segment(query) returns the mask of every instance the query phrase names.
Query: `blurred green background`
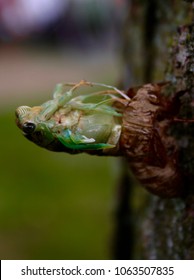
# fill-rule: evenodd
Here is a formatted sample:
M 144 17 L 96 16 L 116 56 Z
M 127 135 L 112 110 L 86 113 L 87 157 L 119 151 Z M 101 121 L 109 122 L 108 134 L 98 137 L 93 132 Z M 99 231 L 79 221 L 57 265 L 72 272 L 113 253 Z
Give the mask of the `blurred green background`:
M 0 164 L 1 169 L 0 176 L 0 259 L 110 259 L 114 225 L 114 217 L 115 189 L 119 171 L 118 159 L 83 155 L 72 155 L 50 152 L 39 147 L 30 142 L 23 137 L 20 130 L 16 127 L 14 114 L 16 107 L 23 105 L 36 106 L 51 98 L 53 89 L 58 82 L 77 82 L 82 79 L 110 84 L 115 84 L 119 78 L 120 59 L 119 61 L 117 29 L 125 1 L 65 1 L 68 5 L 63 7 L 65 12 L 57 15 L 53 21 L 35 26 L 35 18 L 31 27 L 21 20 L 21 14 L 13 20 L 13 10 L 23 2 L 18 0 L 6 1 L 0 0 L 0 95 L 1 99 L 0 108 L 0 124 L 1 130 L 0 145 L 1 149 Z M 113 21 L 113 14 L 118 16 Z M 46 12 L 43 7 L 42 14 Z M 71 12 L 66 10 L 68 6 Z

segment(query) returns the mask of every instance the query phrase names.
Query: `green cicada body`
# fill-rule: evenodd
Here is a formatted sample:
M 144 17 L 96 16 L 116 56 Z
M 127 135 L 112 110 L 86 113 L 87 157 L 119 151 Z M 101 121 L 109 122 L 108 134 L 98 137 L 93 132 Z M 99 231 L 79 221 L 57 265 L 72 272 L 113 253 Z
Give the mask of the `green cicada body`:
M 109 149 L 109 153 L 116 154 L 118 151 L 118 145 L 121 132 L 122 113 L 113 104 L 118 100 L 119 95 L 127 99 L 129 99 L 124 93 L 112 87 L 101 84 L 95 84 L 82 81 L 77 84 L 66 84 L 71 86 L 70 90 L 65 91 L 66 85 L 61 84 L 57 85 L 56 89 L 53 96 L 53 100 L 48 101 L 39 106 L 34 107 L 22 106 L 16 109 L 16 121 L 18 126 L 23 132 L 25 137 L 40 146 L 50 150 L 67 152 L 73 154 L 83 152 L 94 154 L 106 154 Z M 112 88 L 111 90 L 107 90 L 78 95 L 77 90 L 82 86 L 96 87 L 100 86 Z

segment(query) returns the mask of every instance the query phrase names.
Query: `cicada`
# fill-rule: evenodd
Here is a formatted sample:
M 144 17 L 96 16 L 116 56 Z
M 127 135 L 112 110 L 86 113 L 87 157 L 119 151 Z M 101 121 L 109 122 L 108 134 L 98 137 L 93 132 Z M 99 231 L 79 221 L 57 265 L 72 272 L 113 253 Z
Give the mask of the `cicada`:
M 176 158 L 177 149 L 175 139 L 168 135 L 166 131 L 168 126 L 169 121 L 162 117 L 162 113 L 165 109 L 160 95 L 161 85 L 155 84 L 148 84 L 136 89 L 130 89 L 126 92 L 120 90 L 115 87 L 98 83 L 93 83 L 85 81 L 81 81 L 78 83 L 58 84 L 53 94 L 53 98 L 39 106 L 32 107 L 26 106 L 21 106 L 16 109 L 16 121 L 17 125 L 22 131 L 25 137 L 36 144 L 49 150 L 74 154 L 85 152 L 92 155 L 121 156 L 126 158 L 130 167 L 141 184 L 152 193 L 162 197 L 175 197 L 181 195 L 180 180 Z M 84 88 L 84 92 L 80 92 L 80 88 Z M 90 92 L 86 91 L 89 87 Z

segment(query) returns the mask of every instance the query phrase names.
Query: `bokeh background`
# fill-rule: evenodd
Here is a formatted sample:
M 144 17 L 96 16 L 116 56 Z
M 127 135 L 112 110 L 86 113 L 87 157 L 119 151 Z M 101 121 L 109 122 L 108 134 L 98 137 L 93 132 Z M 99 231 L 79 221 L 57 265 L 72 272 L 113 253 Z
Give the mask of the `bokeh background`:
M 82 79 L 114 85 L 118 83 L 122 66 L 120 55 L 120 38 L 122 21 L 125 16 L 125 0 L 0 0 L 0 129 L 1 133 L 0 144 L 0 259 L 111 259 L 111 251 L 114 228 L 114 215 L 116 191 L 115 187 L 119 176 L 119 166 L 118 159 L 83 155 L 72 155 L 50 152 L 39 147 L 27 141 L 16 126 L 14 113 L 16 108 L 21 105 L 36 106 L 51 98 L 56 82 L 77 82 Z

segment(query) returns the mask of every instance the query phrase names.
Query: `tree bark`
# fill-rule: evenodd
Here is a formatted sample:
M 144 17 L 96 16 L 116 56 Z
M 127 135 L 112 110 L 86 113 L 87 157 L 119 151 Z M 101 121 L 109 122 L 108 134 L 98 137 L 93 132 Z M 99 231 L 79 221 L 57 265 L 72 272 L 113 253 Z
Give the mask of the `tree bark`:
M 134 0 L 129 2 L 128 15 L 125 24 L 123 44 L 123 57 L 125 65 L 123 76 L 123 84 L 127 87 L 147 82 L 154 82 L 165 80 L 172 82 L 171 86 L 167 89 L 169 98 L 173 97 L 176 92 L 184 91 L 184 95 L 181 98 L 181 107 L 178 117 L 179 121 L 171 125 L 169 132 L 177 140 L 178 150 L 177 156 L 180 170 L 183 180 L 184 196 L 176 199 L 162 199 L 158 197 L 147 193 L 142 190 L 141 198 L 135 205 L 134 210 L 127 214 L 136 215 L 136 222 L 130 232 L 137 233 L 133 237 L 134 244 L 133 248 L 135 248 L 131 258 L 148 259 L 194 259 L 194 154 L 194 111 L 194 28 L 193 15 L 194 1 L 181 1 L 177 5 L 176 1 L 163 0 L 155 1 L 148 1 Z M 138 199 L 134 196 L 140 192 L 137 186 L 134 186 L 134 191 L 129 192 L 130 196 L 129 201 Z M 135 41 L 134 38 L 138 35 L 141 40 Z M 150 23 L 151 18 L 155 25 L 154 28 Z M 175 27 L 178 24 L 180 25 L 177 30 Z M 141 47 L 134 47 L 139 43 Z

